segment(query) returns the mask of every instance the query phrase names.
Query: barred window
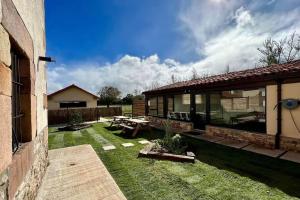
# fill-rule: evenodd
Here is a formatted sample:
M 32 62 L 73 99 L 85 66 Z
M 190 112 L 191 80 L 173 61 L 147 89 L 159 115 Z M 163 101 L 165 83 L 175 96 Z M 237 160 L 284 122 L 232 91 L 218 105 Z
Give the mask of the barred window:
M 22 142 L 22 138 L 21 121 L 23 115 L 21 112 L 21 100 L 20 96 L 22 87 L 20 72 L 20 59 L 19 55 L 13 52 L 11 52 L 12 61 L 11 65 L 12 75 L 12 104 L 12 151 L 15 152 L 18 150 L 20 142 Z

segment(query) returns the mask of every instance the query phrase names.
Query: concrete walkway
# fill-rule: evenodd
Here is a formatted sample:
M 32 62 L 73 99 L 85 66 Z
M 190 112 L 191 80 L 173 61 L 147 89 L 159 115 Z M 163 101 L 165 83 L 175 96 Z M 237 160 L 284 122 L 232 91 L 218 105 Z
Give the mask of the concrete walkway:
M 215 143 L 226 146 L 247 151 L 250 151 L 259 154 L 275 158 L 277 158 L 294 162 L 299 163 L 300 163 L 300 153 L 289 151 L 282 150 L 278 149 L 270 149 L 259 146 L 249 143 L 230 139 L 226 139 L 222 137 L 208 135 L 206 134 L 195 135 L 186 133 L 182 135 L 200 140 Z
M 52 150 L 49 151 L 49 157 L 50 165 L 49 165 L 37 197 L 38 200 L 64 200 L 68 199 L 77 200 L 97 200 L 127 200 L 109 173 L 102 162 L 98 157 L 96 153 L 90 145 L 81 145 L 77 146 Z

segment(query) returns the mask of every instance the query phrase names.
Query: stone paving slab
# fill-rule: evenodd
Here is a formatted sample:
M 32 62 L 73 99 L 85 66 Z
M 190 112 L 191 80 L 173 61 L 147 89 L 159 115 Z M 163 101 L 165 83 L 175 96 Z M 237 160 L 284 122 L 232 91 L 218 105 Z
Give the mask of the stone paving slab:
M 123 143 L 122 146 L 127 147 L 131 147 L 135 145 L 132 143 Z
M 113 199 L 116 200 L 127 200 L 104 165 L 90 145 L 81 145 L 79 146 L 50 150 L 49 153 L 49 158 L 50 164 L 47 169 L 46 173 L 36 199 L 39 200 L 83 200 L 96 200 L 94 199 L 103 200 Z
M 107 145 L 102 147 L 103 149 L 103 150 L 107 151 L 112 150 L 117 148 L 113 145 Z
M 254 144 L 247 146 L 244 148 L 242 149 L 245 150 L 250 151 L 255 153 L 262 154 L 267 156 L 274 157 L 274 158 L 278 157 L 284 153 L 285 151 L 286 150 L 274 149 L 269 149 L 259 146 L 258 146 Z
M 280 157 L 280 159 L 286 160 L 298 163 L 300 163 L 300 153 L 289 151 L 285 153 L 285 154 Z
M 215 142 L 214 143 L 225 139 L 223 137 L 213 136 L 205 134 L 200 134 L 202 135 L 189 135 L 192 137 L 207 141 L 211 142 Z
M 151 143 L 147 140 L 140 140 L 142 141 L 138 141 L 138 143 L 143 144 L 147 144 Z
M 248 145 L 250 144 L 248 142 L 244 142 L 230 139 L 226 139 L 222 140 L 216 141 L 216 143 L 221 144 L 227 146 L 229 146 L 235 148 L 240 149 L 247 146 Z

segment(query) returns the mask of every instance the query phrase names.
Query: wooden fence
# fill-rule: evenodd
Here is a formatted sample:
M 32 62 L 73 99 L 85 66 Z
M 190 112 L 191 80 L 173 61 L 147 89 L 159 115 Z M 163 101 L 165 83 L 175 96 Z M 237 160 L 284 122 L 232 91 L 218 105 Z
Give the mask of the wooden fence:
M 72 116 L 74 112 L 75 113 L 80 113 L 83 119 L 83 121 L 96 121 L 101 117 L 109 117 L 118 115 L 122 115 L 122 111 L 121 107 L 115 107 L 105 108 L 101 107 L 99 108 L 91 108 L 69 109 L 49 110 L 48 113 L 48 124 L 50 125 L 61 124 L 69 122 L 70 116 Z
M 143 99 L 135 99 L 133 102 L 132 108 L 132 112 L 133 116 L 145 116 L 145 100 Z

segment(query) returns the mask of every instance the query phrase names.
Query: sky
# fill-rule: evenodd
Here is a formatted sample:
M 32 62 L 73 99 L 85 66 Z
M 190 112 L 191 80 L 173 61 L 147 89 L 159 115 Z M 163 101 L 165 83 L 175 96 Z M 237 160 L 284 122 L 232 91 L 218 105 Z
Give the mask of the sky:
M 103 86 L 115 86 L 125 95 L 137 91 L 142 92 L 154 86 L 170 84 L 172 75 L 177 80 L 185 80 L 190 78 L 195 71 L 199 76 L 223 73 L 228 69 L 233 71 L 257 67 L 260 55 L 257 48 L 261 47 L 264 40 L 270 37 L 279 40 L 295 32 L 300 33 L 300 0 L 142 0 L 91 0 L 87 1 L 77 0 L 45 0 L 46 23 L 47 55 L 55 58 L 56 62 L 48 65 L 48 94 L 71 84 L 76 84 L 96 94 Z

